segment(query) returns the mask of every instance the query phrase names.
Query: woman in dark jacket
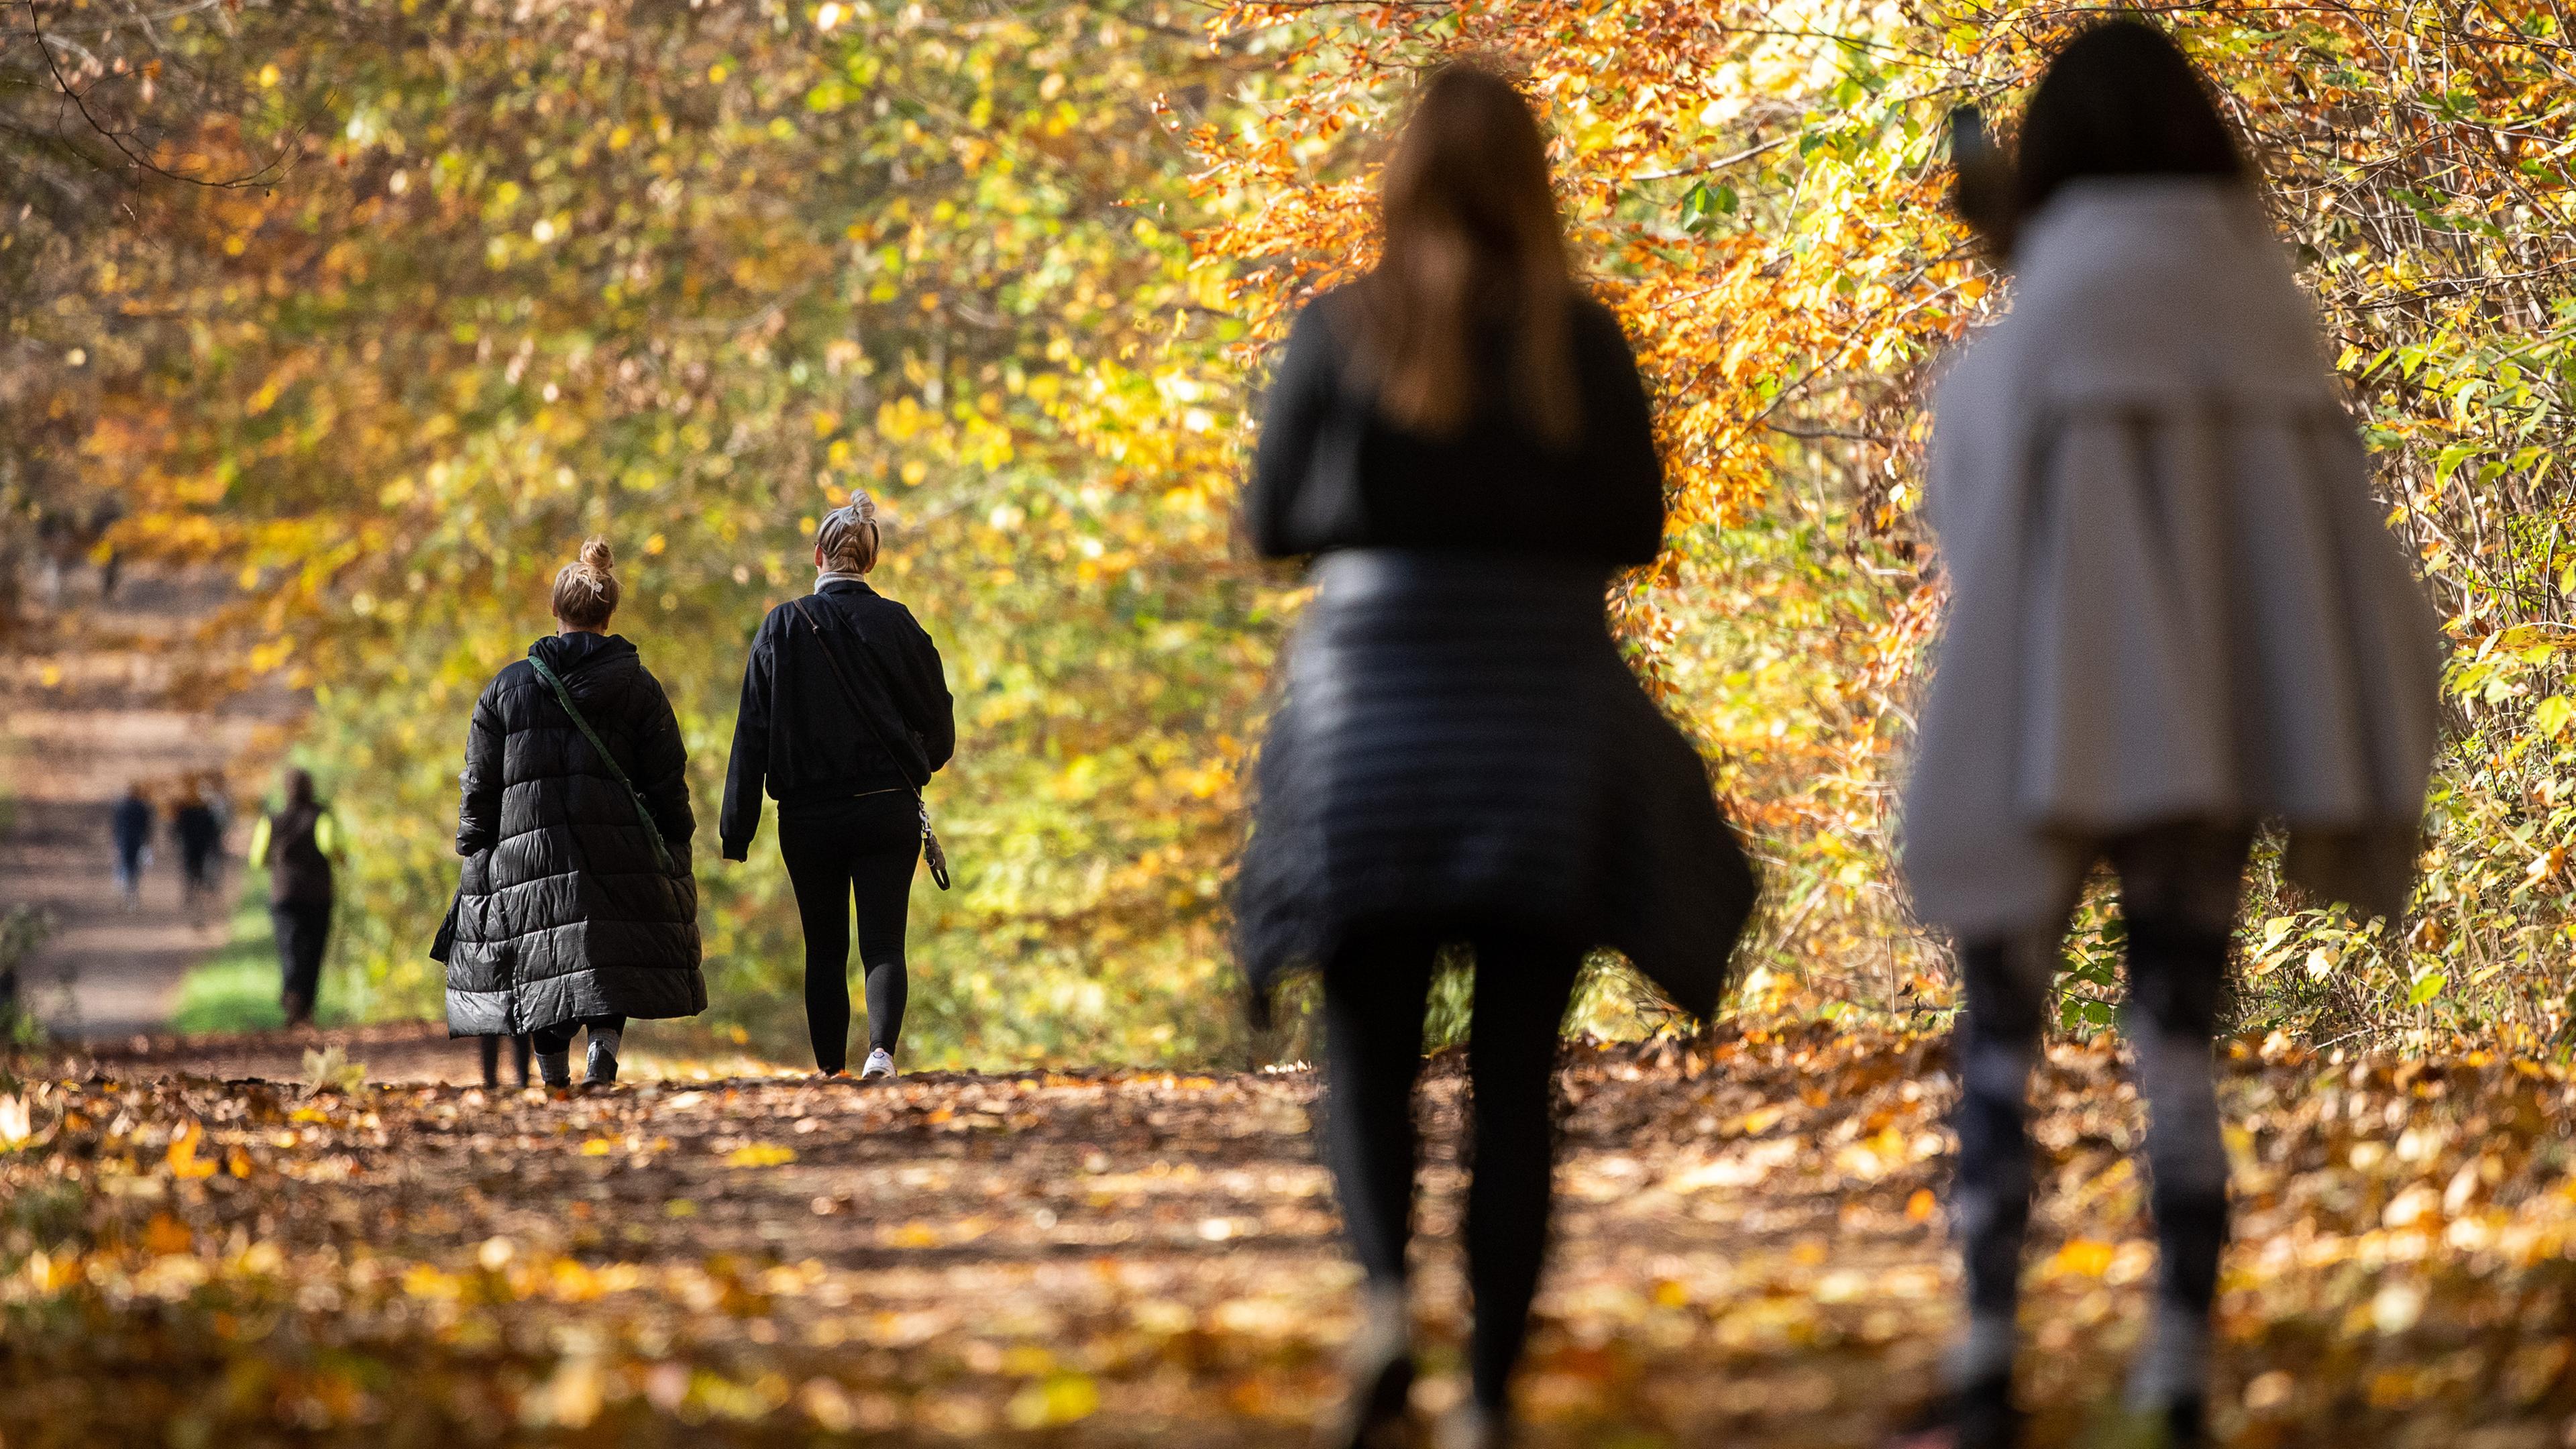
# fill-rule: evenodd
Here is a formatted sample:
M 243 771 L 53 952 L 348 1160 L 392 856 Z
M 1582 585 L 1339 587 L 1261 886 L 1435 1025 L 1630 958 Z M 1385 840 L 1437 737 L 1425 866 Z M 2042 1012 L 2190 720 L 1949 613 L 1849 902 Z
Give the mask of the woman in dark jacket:
M 1446 1427 L 1462 1445 L 1504 1442 L 1507 1398 L 1546 1244 L 1553 1145 L 1549 1088 L 1562 1017 L 1587 949 L 1614 945 L 1690 1010 L 1712 1010 L 1753 884 L 1713 800 L 1703 764 L 1626 671 L 1604 624 L 1604 589 L 1614 569 L 1651 562 L 1662 544 L 1662 482 L 1647 400 L 1616 319 L 1571 282 L 1536 119 L 1508 82 L 1454 64 L 1430 78 L 1383 177 L 1383 262 L 1363 281 L 1320 298 L 1298 318 L 1272 387 L 1245 511 L 1253 544 L 1268 557 L 1318 554 L 1317 593 L 1285 664 L 1286 691 L 1262 746 L 1255 825 L 1237 886 L 1238 944 L 1259 1005 L 1283 970 L 1321 968 L 1327 1062 L 1323 1146 L 1370 1289 L 1351 1402 L 1332 1443 L 1393 1442 L 1412 1378 L 1404 1287 L 1416 1148 L 1411 1105 L 1435 950 L 1468 942 L 1477 958 L 1470 1056 L 1476 1118 L 1466 1231 L 1476 1318 L 1470 1410 Z
M 330 806 L 319 800 L 312 775 L 302 768 L 286 771 L 284 809 L 266 816 L 255 826 L 250 855 L 252 864 L 269 871 L 271 916 L 281 967 L 281 1004 L 289 1027 L 306 1025 L 313 1018 L 335 896 L 333 858 L 338 851 Z
M 806 946 L 804 998 L 818 1071 L 836 1076 L 846 1069 L 850 1008 L 847 974 L 853 898 L 863 964 L 870 1045 L 861 1080 L 890 1078 L 908 992 L 904 948 L 910 890 L 926 822 L 919 792 L 955 751 L 953 708 L 937 647 L 904 606 L 875 592 L 864 580 L 879 560 L 881 532 L 873 499 L 863 492 L 821 520 L 815 543 L 816 592 L 772 609 L 756 634 L 745 675 L 720 824 L 723 858 L 744 861 L 758 827 L 763 790 L 779 802 L 780 848 L 798 904 Z
M 531 645 L 526 659 L 505 667 L 478 700 L 469 735 L 457 845 L 465 861 L 448 970 L 448 1013 L 452 1036 L 530 1033 L 544 1083 L 569 1084 L 568 1048 L 577 1027 L 589 1028 L 588 1082 L 614 1082 L 622 1029 L 627 1019 L 693 1016 L 706 1006 L 689 850 L 694 824 L 685 776 L 685 750 L 672 707 L 631 642 L 606 631 L 621 594 L 608 544 L 594 537 L 557 576 L 551 605 L 560 631 Z

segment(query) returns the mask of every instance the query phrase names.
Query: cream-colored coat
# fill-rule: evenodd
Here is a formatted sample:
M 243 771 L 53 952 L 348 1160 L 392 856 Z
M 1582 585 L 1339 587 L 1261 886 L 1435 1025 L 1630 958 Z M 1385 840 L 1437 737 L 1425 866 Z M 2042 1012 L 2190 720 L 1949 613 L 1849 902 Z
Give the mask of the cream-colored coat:
M 2277 822 L 2289 829 L 2288 873 L 2312 893 L 2375 915 L 2400 911 L 2409 891 L 2436 731 L 2442 638 L 2406 560 L 2367 491 L 2369 462 L 2321 356 L 2317 325 L 2254 199 L 2223 182 L 2159 179 L 2077 182 L 2040 212 L 2021 240 L 2012 312 L 1968 348 L 1938 389 L 1926 500 L 1953 591 L 1905 804 L 1904 864 L 1921 916 L 1970 937 L 2050 927 L 2102 838 L 2162 821 Z

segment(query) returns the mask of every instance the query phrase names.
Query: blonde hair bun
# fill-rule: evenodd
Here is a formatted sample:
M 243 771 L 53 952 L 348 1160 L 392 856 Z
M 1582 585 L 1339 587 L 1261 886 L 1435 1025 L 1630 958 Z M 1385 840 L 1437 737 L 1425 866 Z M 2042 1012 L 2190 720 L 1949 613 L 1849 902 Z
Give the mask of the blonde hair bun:
M 620 601 L 621 589 L 614 572 L 614 552 L 604 536 L 592 536 L 581 544 L 576 561 L 562 566 L 555 578 L 551 605 L 556 619 L 579 630 L 605 627 Z
M 847 504 L 828 513 L 817 526 L 815 541 L 826 569 L 862 574 L 872 570 L 878 559 L 882 537 L 876 501 L 863 489 L 856 489 Z

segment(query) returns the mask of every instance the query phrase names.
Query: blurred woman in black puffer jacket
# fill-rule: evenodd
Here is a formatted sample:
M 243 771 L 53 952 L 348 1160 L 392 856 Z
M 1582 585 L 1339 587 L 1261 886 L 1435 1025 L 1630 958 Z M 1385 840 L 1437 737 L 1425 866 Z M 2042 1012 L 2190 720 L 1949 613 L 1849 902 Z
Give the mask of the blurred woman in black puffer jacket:
M 1553 1140 L 1549 1094 L 1561 1023 L 1586 952 L 1614 945 L 1686 1009 L 1711 1011 L 1755 886 L 1692 747 L 1646 698 L 1604 626 L 1610 574 L 1657 558 L 1664 528 L 1662 477 L 1647 399 L 1617 318 L 1571 278 L 1539 126 L 1507 80 L 1455 64 L 1429 79 L 1383 176 L 1383 260 L 1369 275 L 1304 309 L 1273 378 L 1245 513 L 1251 544 L 1267 557 L 1313 555 L 1316 593 L 1283 664 L 1285 691 L 1262 744 L 1256 813 L 1234 897 L 1241 964 L 1258 993 L 1300 967 L 1321 971 L 1325 1045 L 1324 1150 L 1369 1287 L 1349 1406 L 1326 1440 L 1334 1449 L 1402 1442 L 1412 1362 L 1404 1291 L 1416 1148 L 1412 1103 L 1435 953 L 1450 942 L 1473 947 L 1474 1169 L 1465 1222 L 1475 1317 L 1470 1407 L 1443 1426 L 1443 1443 L 1486 1449 L 1508 1441 L 1508 1390 L 1546 1248 Z
M 621 594 L 608 543 L 594 537 L 557 576 L 551 602 L 559 629 L 501 671 L 476 704 L 469 736 L 456 847 L 466 859 L 448 961 L 448 1012 L 452 1036 L 530 1033 L 545 1083 L 569 1084 L 568 1048 L 577 1027 L 589 1029 L 587 1080 L 596 1086 L 614 1082 L 622 1030 L 628 1017 L 667 1018 L 694 1015 L 706 1006 L 689 850 L 694 823 L 685 776 L 685 750 L 673 709 L 631 642 L 606 631 Z

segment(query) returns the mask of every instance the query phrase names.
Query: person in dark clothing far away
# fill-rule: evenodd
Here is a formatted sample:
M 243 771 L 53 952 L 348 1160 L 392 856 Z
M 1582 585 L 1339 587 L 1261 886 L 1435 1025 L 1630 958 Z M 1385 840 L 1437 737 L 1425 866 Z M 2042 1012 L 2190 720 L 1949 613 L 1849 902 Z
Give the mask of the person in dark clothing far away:
M 115 879 L 123 907 L 129 912 L 140 908 L 141 873 L 146 862 L 154 817 L 154 811 L 141 783 L 135 782 L 111 810 L 111 840 L 115 854 Z
M 173 812 L 171 827 L 182 865 L 185 899 L 190 908 L 201 915 L 218 895 L 223 824 L 201 780 L 191 779 Z
M 773 608 L 756 633 L 745 674 L 720 823 L 723 858 L 743 862 L 758 828 L 763 791 L 779 802 L 780 848 L 798 904 L 806 946 L 804 991 L 811 1040 L 819 1072 L 836 1076 L 846 1067 L 850 1010 L 847 976 L 853 899 L 864 975 L 869 1045 L 861 1080 L 891 1078 L 908 990 L 904 949 L 910 887 L 923 846 L 921 789 L 955 752 L 953 707 L 937 647 L 904 606 L 879 594 L 864 580 L 878 563 L 882 538 L 874 501 L 864 491 L 820 521 L 813 550 L 818 578 L 813 595 Z
M 327 804 L 319 800 L 310 772 L 297 767 L 286 772 L 284 807 L 267 815 L 253 828 L 251 864 L 269 870 L 271 916 L 281 968 L 281 1003 L 290 1027 L 310 1023 L 317 1004 L 319 982 L 335 899 L 334 860 L 338 854 L 337 826 Z
M 2022 1438 L 2012 1393 L 2019 1280 L 2035 1179 L 2025 1104 L 2069 918 L 2097 864 L 2117 875 L 2129 982 L 2125 1023 L 2148 1116 L 2144 1155 L 2160 1256 L 2154 1315 L 2129 1379 L 2130 1425 L 2108 1439 L 2186 1449 L 2208 1443 L 2210 1317 L 2228 1225 L 2228 1158 L 2211 1068 L 2244 869 L 2258 828 L 2283 826 L 2282 873 L 2312 899 L 2394 919 L 2409 901 L 2437 735 L 2443 639 L 2386 517 L 2321 336 L 2223 110 L 2179 47 L 2157 27 L 2127 19 L 2086 30 L 2052 59 L 2031 97 L 2011 162 L 1985 156 L 1963 125 L 1957 202 L 2014 270 L 2012 310 L 1951 361 L 1938 387 L 1924 504 L 1938 535 L 1950 597 L 1905 799 L 1903 864 L 1918 915 L 1955 936 L 1966 1003 L 1951 1061 L 1961 1083 L 1950 1217 L 1963 1252 L 1969 1321 L 1948 1365 L 1946 1390 L 1893 1437 L 1905 1449 L 2008 1449 Z
M 1417 1150 L 1412 1102 L 1436 951 L 1459 941 L 1474 948 L 1472 1181 L 1465 1225 L 1474 1314 L 1470 1401 L 1438 1426 L 1441 1445 L 1494 1446 L 1509 1441 L 1511 1383 L 1547 1243 L 1554 1144 L 1551 1085 L 1564 1012 L 1588 949 L 1612 944 L 1689 1010 L 1712 1011 L 1755 886 L 1692 747 L 1647 699 L 1607 633 L 1604 603 L 1611 572 L 1656 558 L 1664 530 L 1662 476 L 1645 393 L 1617 319 L 1572 280 L 1536 117 L 1510 84 L 1489 70 L 1453 63 L 1427 80 L 1382 177 L 1383 261 L 1362 281 L 1319 297 L 1298 316 L 1271 385 L 1244 512 L 1252 543 L 1265 556 L 1322 555 L 1258 766 L 1255 819 L 1236 890 L 1237 942 L 1259 1015 L 1284 970 L 1321 969 L 1325 1058 L 1322 1145 L 1367 1287 L 1349 1400 L 1323 1440 L 1332 1447 L 1405 1443 L 1412 1362 L 1405 1276 Z
M 588 1028 L 587 1084 L 612 1084 L 627 1019 L 690 1017 L 707 1006 L 689 846 L 694 832 L 683 740 L 671 704 L 632 643 L 606 631 L 622 592 L 608 543 L 593 537 L 556 576 L 551 601 L 558 632 L 500 671 L 475 705 L 462 776 L 457 848 L 464 861 L 447 961 L 447 1003 L 451 1036 L 530 1034 L 541 1078 L 549 1087 L 570 1085 L 569 1048 L 576 1031 Z

